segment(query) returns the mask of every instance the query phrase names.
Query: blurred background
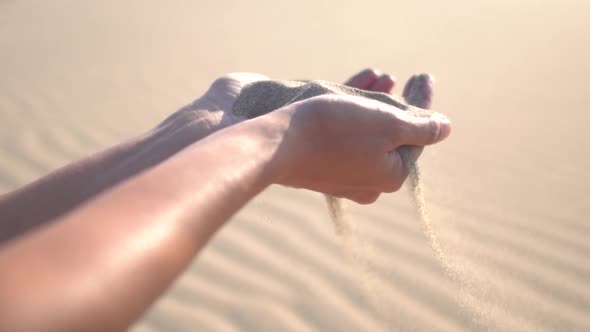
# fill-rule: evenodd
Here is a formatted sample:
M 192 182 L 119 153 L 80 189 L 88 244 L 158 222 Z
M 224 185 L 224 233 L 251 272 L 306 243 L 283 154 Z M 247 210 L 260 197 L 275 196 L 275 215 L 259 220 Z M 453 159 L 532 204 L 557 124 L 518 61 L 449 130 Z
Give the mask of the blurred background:
M 371 253 L 371 266 L 382 282 L 376 291 L 381 299 L 377 310 L 361 292 L 362 279 L 344 257 L 320 194 L 274 187 L 259 196 L 231 221 L 167 294 L 134 326 L 133 331 L 446 331 L 477 330 L 524 331 L 590 331 L 590 201 L 589 196 L 590 140 L 587 136 L 590 63 L 590 2 L 582 0 L 547 1 L 537 0 L 509 1 L 335 1 L 331 0 L 271 1 L 148 1 L 0 0 L 0 193 L 14 189 L 62 165 L 151 128 L 174 110 L 198 97 L 216 77 L 228 72 L 245 71 L 260 72 L 277 79 L 308 78 L 342 81 L 362 68 L 373 67 L 398 77 L 397 93 L 411 73 L 429 72 L 437 78 L 434 107 L 454 120 L 454 133 L 448 141 L 427 150 L 422 159 L 428 205 L 437 236 L 464 284 L 449 281 L 423 234 L 407 191 L 384 196 L 373 206 L 349 206 L 350 213 Z

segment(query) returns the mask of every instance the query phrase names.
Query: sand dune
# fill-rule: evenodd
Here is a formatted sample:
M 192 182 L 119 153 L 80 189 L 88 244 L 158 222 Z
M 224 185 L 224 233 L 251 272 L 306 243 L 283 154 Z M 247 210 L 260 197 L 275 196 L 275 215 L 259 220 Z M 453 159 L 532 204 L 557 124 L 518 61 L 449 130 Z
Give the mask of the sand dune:
M 231 71 L 256 71 L 278 78 L 315 78 L 340 81 L 360 68 L 372 65 L 397 75 L 400 83 L 412 73 L 426 71 L 438 77 L 434 108 L 448 114 L 455 124 L 451 140 L 426 151 L 422 161 L 427 201 L 437 236 L 453 267 L 467 285 L 451 281 L 429 247 L 408 192 L 385 195 L 373 206 L 349 206 L 349 213 L 367 246 L 369 266 L 377 277 L 369 285 L 377 296 L 371 300 L 363 294 L 362 278 L 346 258 L 329 221 L 323 198 L 319 194 L 272 186 L 234 217 L 164 297 L 131 330 L 137 332 L 174 331 L 590 331 L 590 206 L 587 193 L 590 177 L 587 101 L 590 51 L 588 44 L 590 5 L 580 1 L 468 1 L 464 0 L 413 2 L 271 1 L 203 3 L 179 0 L 164 3 L 140 1 L 0 1 L 0 190 L 9 191 L 61 165 L 145 130 L 200 94 L 215 77 Z

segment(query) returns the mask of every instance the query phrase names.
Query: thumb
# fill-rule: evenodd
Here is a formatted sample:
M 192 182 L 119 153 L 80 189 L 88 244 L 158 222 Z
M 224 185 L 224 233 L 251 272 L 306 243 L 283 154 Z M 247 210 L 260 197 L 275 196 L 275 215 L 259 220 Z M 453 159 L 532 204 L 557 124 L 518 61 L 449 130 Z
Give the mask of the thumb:
M 394 134 L 396 146 L 407 145 L 421 146 L 433 144 L 442 141 L 450 135 L 451 129 L 451 122 L 447 117 L 440 113 L 433 113 L 428 116 L 415 116 L 407 112 L 397 112 L 396 120 L 396 124 L 392 129 L 396 131 Z

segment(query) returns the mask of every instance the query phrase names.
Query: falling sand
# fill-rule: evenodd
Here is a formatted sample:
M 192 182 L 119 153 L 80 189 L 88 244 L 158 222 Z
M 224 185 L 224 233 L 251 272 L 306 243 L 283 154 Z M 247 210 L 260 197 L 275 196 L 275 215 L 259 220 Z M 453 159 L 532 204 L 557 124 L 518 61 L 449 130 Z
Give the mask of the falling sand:
M 430 108 L 433 82 L 430 76 L 424 74 L 411 77 L 404 92 L 405 103 L 399 101 L 389 94 L 367 91 L 325 81 L 282 81 L 274 80 L 254 82 L 245 86 L 235 103 L 233 109 L 234 114 L 254 118 L 298 101 L 325 94 L 343 94 L 367 97 L 389 104 L 420 117 L 430 117 L 433 113 L 424 108 Z M 379 321 L 391 331 L 398 326 L 393 322 L 382 291 L 386 284 L 371 267 L 369 246 L 359 237 L 354 224 L 349 221 L 345 214 L 342 199 L 326 195 L 327 205 L 336 234 L 340 237 L 344 253 L 361 276 L 361 287 L 366 298 L 370 302 Z M 449 278 L 460 286 L 460 294 L 458 300 L 464 310 L 471 312 L 473 324 L 481 327 L 486 326 L 482 306 L 474 296 L 469 282 L 466 277 L 461 276 L 445 254 L 437 238 L 427 212 L 424 195 L 421 174 L 414 155 L 418 147 L 403 146 L 397 149 L 409 173 L 408 184 L 415 202 L 425 235 L 433 251 Z

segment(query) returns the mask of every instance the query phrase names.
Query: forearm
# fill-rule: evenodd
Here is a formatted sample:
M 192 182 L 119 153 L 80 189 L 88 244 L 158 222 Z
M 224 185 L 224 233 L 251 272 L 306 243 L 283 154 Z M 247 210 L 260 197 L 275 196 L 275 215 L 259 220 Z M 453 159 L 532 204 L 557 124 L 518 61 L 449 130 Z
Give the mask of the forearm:
M 0 330 L 87 331 L 115 331 L 124 329 L 147 308 L 188 264 L 198 251 L 224 222 L 250 199 L 272 182 L 275 174 L 270 166 L 277 143 L 254 122 L 250 121 L 221 131 L 194 144 L 161 164 L 115 187 L 67 215 L 58 223 L 42 228 L 6 245 L 0 252 L 0 312 L 11 319 L 0 321 Z M 49 325 L 36 326 L 35 322 L 53 322 Z
M 169 123 L 111 148 L 68 165 L 26 186 L 0 197 L 0 209 L 2 216 L 0 223 L 0 243 L 21 234 L 34 227 L 62 215 L 79 204 L 118 183 L 162 161 L 191 143 L 209 134 L 210 130 L 204 123 L 190 123 L 186 125 L 179 125 L 175 123 Z

